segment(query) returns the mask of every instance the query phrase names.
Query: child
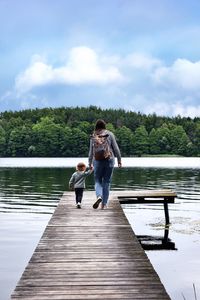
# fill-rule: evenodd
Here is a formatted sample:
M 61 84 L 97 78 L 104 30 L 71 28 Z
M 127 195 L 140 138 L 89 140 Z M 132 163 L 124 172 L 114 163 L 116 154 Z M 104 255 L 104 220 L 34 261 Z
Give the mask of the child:
M 83 162 L 79 162 L 76 168 L 77 171 L 73 173 L 69 181 L 69 188 L 73 190 L 73 189 L 75 190 L 76 202 L 77 208 L 81 209 L 81 202 L 83 197 L 83 193 L 85 186 L 85 180 L 87 176 L 91 174 L 93 170 L 91 169 L 86 171 L 86 166 Z

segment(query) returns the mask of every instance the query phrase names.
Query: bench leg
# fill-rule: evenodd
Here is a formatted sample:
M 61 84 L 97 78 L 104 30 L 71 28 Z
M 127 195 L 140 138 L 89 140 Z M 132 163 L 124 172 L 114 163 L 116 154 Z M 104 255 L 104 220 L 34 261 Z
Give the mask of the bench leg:
M 164 208 L 165 216 L 166 224 L 169 224 L 170 223 L 169 219 L 169 215 L 168 204 L 167 202 L 164 202 Z
M 168 241 L 169 231 L 169 226 L 167 226 L 169 225 L 165 226 L 164 234 L 163 241 L 165 243 L 169 242 Z

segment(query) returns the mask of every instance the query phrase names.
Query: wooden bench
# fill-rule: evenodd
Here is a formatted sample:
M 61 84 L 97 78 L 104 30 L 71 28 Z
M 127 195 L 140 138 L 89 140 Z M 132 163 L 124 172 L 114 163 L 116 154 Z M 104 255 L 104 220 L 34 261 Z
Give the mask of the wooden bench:
M 164 204 L 164 208 L 166 224 L 170 224 L 169 217 L 168 203 L 173 203 L 175 202 L 175 198 L 177 195 L 175 192 L 169 189 L 163 189 L 159 190 L 146 190 L 130 191 L 129 194 L 117 196 L 121 204 L 155 204 L 162 203 Z

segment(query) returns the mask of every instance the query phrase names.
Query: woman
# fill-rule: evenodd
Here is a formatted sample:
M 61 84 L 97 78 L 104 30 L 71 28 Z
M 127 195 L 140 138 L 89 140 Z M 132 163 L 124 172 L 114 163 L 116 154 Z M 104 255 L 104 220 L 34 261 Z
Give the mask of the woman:
M 95 188 L 97 199 L 92 208 L 97 209 L 101 202 L 101 209 L 106 209 L 109 196 L 110 186 L 115 160 L 115 155 L 117 158 L 119 168 L 122 166 L 121 161 L 121 154 L 114 135 L 110 130 L 106 130 L 106 124 L 104 120 L 98 119 L 95 125 L 95 129 L 91 137 L 90 143 L 89 156 L 89 167 L 94 169 Z

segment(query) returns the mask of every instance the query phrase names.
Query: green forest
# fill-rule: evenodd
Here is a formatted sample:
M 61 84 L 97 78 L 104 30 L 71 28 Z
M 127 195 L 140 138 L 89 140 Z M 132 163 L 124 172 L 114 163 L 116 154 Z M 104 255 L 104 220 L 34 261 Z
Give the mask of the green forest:
M 57 108 L 29 109 L 15 112 L 7 111 L 0 113 L 0 157 L 86 157 L 88 154 L 90 136 L 94 128 L 95 121 L 100 118 L 104 119 L 107 123 L 107 128 L 112 131 L 115 135 L 121 151 L 122 156 L 172 155 L 189 156 L 200 156 L 200 118 L 188 118 L 178 116 L 173 118 L 160 116 L 153 114 L 148 115 L 120 109 L 102 109 L 95 106 L 88 107 L 65 107 Z

